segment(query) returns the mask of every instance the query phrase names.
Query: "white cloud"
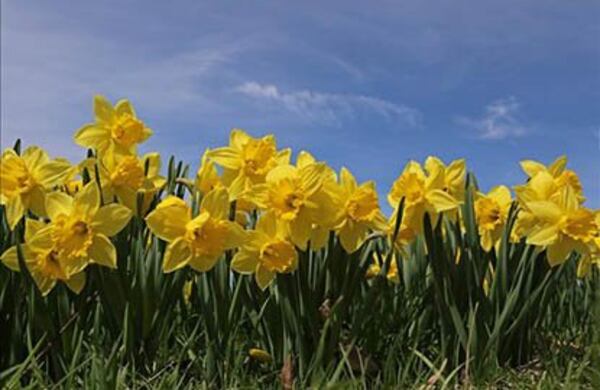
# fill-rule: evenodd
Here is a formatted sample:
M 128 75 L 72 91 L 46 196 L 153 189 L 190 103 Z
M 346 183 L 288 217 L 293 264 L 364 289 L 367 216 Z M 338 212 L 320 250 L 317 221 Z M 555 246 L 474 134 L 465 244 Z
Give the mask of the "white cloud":
M 477 132 L 477 137 L 482 139 L 497 140 L 515 137 L 520 137 L 525 135 L 530 132 L 530 127 L 523 124 L 519 117 L 520 107 L 520 103 L 514 96 L 496 100 L 486 106 L 484 114 L 480 117 L 476 118 L 464 117 L 458 117 L 457 122 L 470 128 Z
M 362 113 L 375 114 L 389 121 L 397 120 L 412 127 L 419 127 L 421 119 L 421 115 L 419 111 L 413 108 L 391 102 L 378 98 L 364 95 L 328 93 L 306 90 L 283 92 L 276 86 L 271 84 L 262 84 L 251 81 L 237 87 L 236 91 L 253 98 L 270 101 L 309 120 L 339 125 L 343 120 L 354 118 Z

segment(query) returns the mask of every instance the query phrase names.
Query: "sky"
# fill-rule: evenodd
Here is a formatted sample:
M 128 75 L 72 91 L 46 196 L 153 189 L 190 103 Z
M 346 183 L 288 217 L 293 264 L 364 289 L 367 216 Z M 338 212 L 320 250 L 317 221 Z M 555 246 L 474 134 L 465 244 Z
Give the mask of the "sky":
M 429 155 L 437 155 L 447 162 L 464 157 L 485 191 L 498 184 L 515 185 L 524 181 L 518 162 L 527 158 L 547 163 L 566 153 L 570 167 L 580 174 L 590 207 L 600 208 L 600 2 L 591 0 L 419 1 L 330 1 L 326 2 L 238 1 L 106 1 L 98 2 L 1 0 L 1 147 L 10 147 L 19 136 L 26 145 L 36 144 L 48 149 L 53 156 L 64 156 L 75 162 L 85 155 L 72 141 L 72 133 L 93 119 L 92 104 L 94 94 L 103 94 L 111 100 L 130 98 L 140 118 L 154 131 L 154 136 L 143 146 L 142 151 L 160 151 L 165 158 L 173 154 L 197 167 L 203 150 L 227 144 L 231 128 L 241 128 L 256 136 L 275 133 L 279 147 L 292 147 L 296 153 L 304 148 L 336 168 L 347 166 L 361 181 L 374 179 L 380 192 L 385 194 L 408 160 L 422 161 Z

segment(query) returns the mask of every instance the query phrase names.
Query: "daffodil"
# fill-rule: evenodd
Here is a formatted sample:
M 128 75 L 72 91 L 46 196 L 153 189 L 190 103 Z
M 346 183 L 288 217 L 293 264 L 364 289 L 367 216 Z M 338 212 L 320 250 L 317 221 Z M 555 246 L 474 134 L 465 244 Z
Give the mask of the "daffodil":
M 277 151 L 274 135 L 268 135 L 259 139 L 253 138 L 240 129 L 234 129 L 231 133 L 229 146 L 217 148 L 209 151 L 208 158 L 224 168 L 222 182 L 228 187 L 231 200 L 236 200 L 253 185 L 263 183 L 268 173 L 278 165 L 289 164 L 290 150 Z
M 69 276 L 84 270 L 90 262 L 116 269 L 116 250 L 109 238 L 120 232 L 127 224 L 131 217 L 131 211 L 124 206 L 117 204 L 100 206 L 100 193 L 95 182 L 90 182 L 79 192 L 73 197 L 61 192 L 48 193 L 46 200 L 46 208 L 51 221 L 49 228 L 53 247 L 59 258 L 63 260 Z
M 83 288 L 86 280 L 85 272 L 78 272 L 74 273 L 68 267 L 69 264 L 62 259 L 55 247 L 52 238 L 52 229 L 41 221 L 26 219 L 25 243 L 21 245 L 24 262 L 28 270 L 41 293 L 45 296 L 51 291 L 58 281 L 64 282 L 68 288 L 78 294 Z M 20 271 L 17 246 L 12 246 L 3 253 L 0 259 L 7 267 L 16 272 Z
M 342 168 L 340 174 L 340 183 L 337 187 L 329 186 L 328 188 L 337 206 L 337 220 L 336 229 L 342 246 L 346 252 L 353 253 L 361 247 L 370 231 L 384 231 L 386 228 L 386 221 L 384 216 L 380 209 L 378 196 L 376 191 L 374 182 L 369 181 L 359 185 L 354 177 L 348 169 Z
M 437 170 L 442 178 L 440 179 L 444 184 L 442 189 L 458 201 L 464 201 L 465 195 L 466 169 L 466 164 L 464 159 L 453 160 L 448 166 L 443 161 L 436 157 L 431 156 L 426 159 L 424 166 L 429 175 L 434 175 Z
M 512 199 L 509 189 L 505 186 L 499 186 L 494 188 L 487 194 L 477 194 L 474 206 L 476 219 L 482 247 L 485 251 L 489 252 L 499 241 L 507 221 Z
M 417 162 L 411 161 L 407 165 L 402 173 L 393 184 L 388 196 L 389 204 L 395 209 L 399 206 L 400 200 L 404 198 L 404 205 L 402 227 L 400 233 L 401 238 L 406 236 L 410 237 L 422 232 L 423 220 L 426 213 L 430 216 L 432 224 L 436 224 L 439 213 L 456 210 L 461 203 L 447 191 L 446 175 L 439 165 L 430 162 L 430 173 L 428 176 Z M 390 227 L 395 225 L 395 213 L 390 222 Z
M 61 159 L 51 160 L 45 151 L 38 147 L 33 146 L 26 149 L 20 157 L 11 149 L 4 150 L 0 164 L 0 204 L 4 205 L 7 220 L 10 228 L 14 229 L 17 224 L 28 210 L 39 216 L 46 216 L 45 203 L 46 193 L 53 188 L 61 184 L 71 175 L 71 165 L 67 160 Z
M 108 155 L 131 155 L 136 153 L 137 145 L 144 142 L 152 135 L 152 131 L 137 117 L 133 107 L 128 100 L 120 100 L 114 106 L 103 96 L 98 95 L 94 97 L 94 104 L 95 122 L 85 125 L 76 132 L 74 139 L 77 144 L 83 147 L 96 149 L 99 155 L 103 156 Z
M 137 214 L 145 214 L 154 196 L 166 183 L 166 179 L 159 174 L 161 162 L 159 153 L 149 153 L 140 158 L 133 155 L 125 155 L 117 156 L 113 159 L 106 159 L 102 161 L 95 159 L 88 159 L 85 165 L 94 180 L 97 165 L 102 191 L 103 199 L 107 202 L 111 202 L 115 196 L 121 203 Z M 142 210 L 138 210 L 138 195 L 142 195 Z
M 236 223 L 228 220 L 229 210 L 229 200 L 226 188 L 218 188 L 206 194 L 200 205 L 200 214 L 192 219 L 192 211 L 185 201 L 175 196 L 170 196 L 163 200 L 146 218 L 148 226 L 154 235 L 169 243 L 164 256 L 163 265 L 163 272 L 172 272 L 188 265 L 198 272 L 205 272 L 211 269 L 226 251 L 240 246 L 245 238 L 245 231 Z
M 549 174 L 554 180 L 555 186 L 559 189 L 565 186 L 570 186 L 574 192 L 579 202 L 582 203 L 585 199 L 581 182 L 579 178 L 575 172 L 566 168 L 567 162 L 566 156 L 560 156 L 553 162 L 550 165 L 546 166 L 539 162 L 532 160 L 525 160 L 520 163 L 523 170 L 531 180 L 539 174 L 544 173 Z
M 325 169 L 325 164 L 314 163 L 299 168 L 289 165 L 282 165 L 275 168 L 268 173 L 265 183 L 254 185 L 248 193 L 248 199 L 254 203 L 261 209 L 273 213 L 278 220 L 283 224 L 284 228 L 289 229 L 290 238 L 295 245 L 304 250 L 310 237 L 313 224 L 316 223 L 321 213 L 318 192 L 321 188 L 323 181 Z
M 566 186 L 552 196 L 550 200 L 532 201 L 527 203 L 527 207 L 535 220 L 535 224 L 527 238 L 527 243 L 547 248 L 547 257 L 551 266 L 555 266 L 564 262 L 573 250 L 585 255 L 590 252 L 588 246 L 598 235 L 599 229 L 594 212 L 580 205 L 576 193 L 570 186 Z
M 257 223 L 256 230 L 248 232 L 248 237 L 232 260 L 231 267 L 234 271 L 243 274 L 254 274 L 256 282 L 261 289 L 265 290 L 278 273 L 288 273 L 293 271 L 297 268 L 298 256 L 293 243 L 288 239 L 285 231 L 278 226 L 274 213 L 267 213 L 262 216 Z

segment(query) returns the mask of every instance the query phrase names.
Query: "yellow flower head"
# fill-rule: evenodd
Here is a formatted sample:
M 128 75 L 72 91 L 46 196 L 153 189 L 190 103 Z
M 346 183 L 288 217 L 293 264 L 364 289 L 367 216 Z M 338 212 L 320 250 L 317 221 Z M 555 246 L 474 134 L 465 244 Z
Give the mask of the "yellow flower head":
M 521 162 L 521 167 L 530 179 L 533 179 L 541 173 L 544 173 L 552 177 L 557 191 L 566 186 L 571 187 L 575 195 L 580 203 L 584 203 L 585 199 L 581 182 L 579 178 L 575 172 L 566 168 L 567 162 L 566 156 L 559 156 L 554 162 L 547 166 L 546 166 L 539 162 L 531 160 L 525 160 Z
M 246 274 L 254 274 L 258 285 L 263 291 L 271 283 L 277 273 L 288 273 L 294 271 L 297 266 L 298 256 L 294 245 L 288 240 L 284 231 L 278 225 L 274 213 L 266 213 L 259 220 L 256 230 L 248 232 L 248 238 L 234 257 L 231 264 L 231 268 L 239 273 Z
M 499 186 L 494 188 L 486 195 L 481 193 L 477 195 L 474 206 L 475 212 L 482 248 L 489 252 L 499 241 L 507 221 L 508 215 L 512 201 L 510 190 L 505 186 Z
M 262 363 L 268 363 L 272 361 L 272 358 L 270 354 L 266 351 L 262 349 L 256 348 L 251 348 L 248 353 L 251 358 L 256 360 Z
M 393 253 L 392 257 L 386 277 L 389 281 L 397 285 L 400 281 L 398 270 L 397 258 L 395 253 Z M 380 274 L 383 264 L 379 261 L 379 257 L 374 253 L 372 263 L 369 267 L 367 271 L 366 276 L 369 280 L 373 278 Z
M 589 253 L 589 244 L 599 235 L 599 227 L 594 212 L 580 205 L 577 195 L 570 186 L 565 186 L 548 200 L 527 202 L 526 206 L 532 216 L 534 222 L 527 239 L 528 244 L 546 247 L 549 263 L 553 266 L 563 263 L 574 250 L 584 255 Z
M 351 253 L 359 249 L 366 239 L 369 231 L 381 231 L 385 230 L 385 218 L 380 209 L 378 196 L 376 191 L 374 182 L 369 181 L 359 185 L 354 177 L 348 169 L 342 168 L 340 174 L 340 184 L 335 186 L 331 185 L 326 186 L 326 190 L 331 194 L 336 211 L 331 211 L 331 213 L 337 212 L 336 221 L 336 229 L 342 246 L 346 252 Z
M 135 213 L 138 213 L 138 195 L 142 194 L 142 215 L 146 212 L 154 196 L 166 183 L 166 179 L 159 174 L 161 162 L 159 153 L 149 153 L 140 158 L 133 155 L 125 155 L 117 156 L 113 159 L 106 159 L 102 161 L 94 159 L 89 159 L 82 164 L 89 172 L 93 180 L 96 180 L 95 174 L 97 165 L 102 189 L 103 200 L 110 202 L 115 197 L 124 205 Z
M 131 218 L 131 212 L 124 206 L 117 204 L 112 204 L 105 206 L 100 206 L 100 194 L 95 182 L 90 182 L 72 198 L 65 193 L 55 192 L 47 195 L 46 206 L 51 222 L 49 227 L 53 248 L 64 261 L 69 276 L 82 271 L 90 262 L 113 268 L 116 268 L 116 250 L 109 238 L 122 230 Z
M 74 293 L 79 293 L 83 288 L 85 284 L 85 272 L 79 272 L 71 275 L 67 265 L 54 247 L 51 235 L 51 230 L 47 225 L 40 221 L 26 219 L 26 227 L 25 242 L 21 247 L 25 263 L 30 273 L 42 295 L 47 295 L 55 285 L 57 281 L 63 281 Z M 20 272 L 17 246 L 12 246 L 1 255 L 0 259 L 6 266 L 16 272 Z
M 72 173 L 71 165 L 67 160 L 61 159 L 51 160 L 45 151 L 38 147 L 33 146 L 26 149 L 20 157 L 11 149 L 5 150 L 0 161 L 0 204 L 4 205 L 9 227 L 13 230 L 28 209 L 39 216 L 46 216 L 45 205 L 46 193 L 55 186 L 62 184 Z
M 102 157 L 113 154 L 117 155 L 130 154 L 135 154 L 137 145 L 145 141 L 152 135 L 152 131 L 140 120 L 138 119 L 132 106 L 128 100 L 121 100 L 114 106 L 103 96 L 97 95 L 94 99 L 94 104 L 95 122 L 90 124 L 86 124 L 75 133 L 74 139 L 77 144 L 84 147 L 96 149 Z
M 437 223 L 438 213 L 456 210 L 461 202 L 447 192 L 446 174 L 439 164 L 429 161 L 429 175 L 426 175 L 420 165 L 413 161 L 409 162 L 402 173 L 393 184 L 388 197 L 389 204 L 396 209 L 404 197 L 404 206 L 402 226 L 400 233 L 402 237 L 410 237 L 422 232 L 424 215 L 428 212 L 433 224 Z M 395 224 L 395 215 L 390 221 L 390 230 Z
M 325 165 L 321 163 L 313 163 L 300 168 L 289 165 L 282 165 L 275 168 L 267 175 L 265 183 L 254 185 L 247 195 L 248 199 L 257 205 L 260 209 L 269 210 L 280 220 L 289 231 L 291 240 L 300 248 L 305 249 L 311 234 L 312 225 L 317 222 L 319 215 L 319 203 L 318 192 L 321 188 L 324 179 Z
M 236 223 L 228 220 L 229 208 L 229 200 L 226 188 L 218 188 L 206 194 L 200 205 L 200 214 L 193 219 L 191 209 L 182 199 L 170 195 L 158 205 L 146 218 L 148 226 L 156 236 L 169 243 L 164 256 L 163 265 L 163 271 L 167 273 L 177 270 L 189 264 L 194 269 L 199 272 L 205 272 L 213 268 L 216 263 L 226 250 L 233 249 L 241 245 L 245 238 L 245 231 Z
M 231 133 L 229 146 L 214 149 L 208 152 L 208 158 L 224 168 L 223 182 L 228 186 L 231 199 L 234 200 L 238 198 L 254 184 L 259 184 L 264 182 L 268 173 L 278 165 L 289 163 L 290 153 L 289 149 L 277 151 L 274 135 L 268 135 L 259 139 L 253 138 L 240 129 L 234 129 Z
M 466 167 L 465 159 L 459 159 L 452 162 L 447 166 L 445 165 L 443 161 L 436 157 L 430 156 L 425 160 L 425 169 L 429 175 L 434 175 L 436 171 L 440 171 L 439 175 L 442 177 L 441 181 L 443 181 L 444 185 L 442 189 L 458 201 L 464 201 L 465 197 Z

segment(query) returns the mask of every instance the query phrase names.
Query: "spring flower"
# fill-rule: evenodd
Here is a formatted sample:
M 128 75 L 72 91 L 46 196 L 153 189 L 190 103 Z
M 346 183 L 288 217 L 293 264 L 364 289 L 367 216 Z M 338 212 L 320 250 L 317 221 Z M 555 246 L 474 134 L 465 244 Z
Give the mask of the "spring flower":
M 570 186 L 573 190 L 580 203 L 584 202 L 583 190 L 580 179 L 574 171 L 567 169 L 566 170 L 567 160 L 566 156 L 560 156 L 552 163 L 550 165 L 546 166 L 539 162 L 531 160 L 525 160 L 520 163 L 521 167 L 530 179 L 532 179 L 540 173 L 545 173 L 550 175 L 554 180 L 555 185 L 559 189 L 565 186 Z
M 94 159 L 88 159 L 84 165 L 95 181 L 96 164 L 97 165 L 101 186 L 103 198 L 106 202 L 110 202 L 116 197 L 118 201 L 137 214 L 144 214 L 147 210 L 154 196 L 166 183 L 166 179 L 159 174 L 161 162 L 159 153 L 148 153 L 141 158 L 131 155 L 123 155 L 101 161 Z M 142 196 L 142 210 L 138 213 L 138 195 Z
M 380 209 L 378 196 L 376 191 L 374 182 L 369 181 L 359 185 L 354 177 L 347 168 L 342 168 L 340 174 L 340 185 L 336 187 L 329 187 L 335 204 L 337 204 L 338 212 L 336 229 L 342 246 L 346 252 L 352 253 L 359 249 L 366 239 L 368 234 L 371 230 L 382 231 L 386 229 L 386 223 L 385 218 Z
M 395 210 L 401 199 L 405 198 L 401 235 L 412 236 L 418 233 L 422 233 L 423 220 L 426 212 L 431 217 L 432 224 L 436 224 L 439 213 L 455 210 L 461 203 L 446 191 L 448 188 L 445 180 L 446 175 L 439 165 L 430 162 L 429 175 L 426 174 L 418 163 L 411 161 L 407 165 L 402 173 L 393 184 L 388 196 L 388 202 Z M 390 226 L 396 222 L 393 216 Z
M 137 145 L 145 141 L 152 135 L 152 131 L 140 120 L 137 117 L 133 107 L 128 100 L 119 100 L 114 107 L 104 96 L 96 95 L 94 98 L 94 104 L 95 122 L 85 125 L 76 132 L 74 139 L 77 144 L 83 147 L 96 149 L 100 156 L 109 155 L 131 155 L 136 153 Z
M 477 224 L 481 241 L 481 246 L 487 253 L 499 242 L 504 228 L 506 224 L 512 200 L 510 190 L 505 186 L 499 186 L 494 188 L 487 194 L 477 194 L 474 206 L 476 219 Z
M 52 222 L 49 227 L 53 246 L 59 258 L 63 259 L 69 275 L 83 271 L 90 262 L 116 269 L 116 250 L 109 238 L 115 235 L 125 227 L 131 218 L 131 212 L 124 206 L 117 204 L 112 204 L 105 206 L 100 206 L 100 193 L 95 182 L 90 182 L 79 192 L 73 198 L 64 193 L 56 192 L 49 194 L 46 199 L 46 206 L 48 214 Z
M 208 148 L 203 155 L 201 159 L 201 163 L 196 175 L 196 178 L 194 183 L 195 189 L 201 193 L 201 194 L 205 194 L 218 187 L 224 186 L 222 182 L 214 162 L 208 158 L 209 150 Z
M 527 238 L 527 244 L 547 247 L 548 260 L 551 266 L 556 266 L 566 261 L 570 253 L 574 250 L 584 255 L 589 253 L 588 245 L 595 239 L 599 231 L 595 213 L 579 204 L 577 194 L 570 186 L 566 186 L 552 196 L 550 200 L 532 201 L 527 203 L 527 207 L 535 220 L 535 224 Z
M 77 272 L 73 273 L 69 270 L 68 265 L 60 256 L 53 244 L 51 228 L 40 221 L 26 219 L 25 243 L 21 247 L 25 264 L 35 283 L 43 296 L 45 296 L 51 291 L 58 281 L 64 282 L 70 290 L 78 294 L 83 289 L 86 280 L 84 272 Z M 0 259 L 7 267 L 16 272 L 20 271 L 17 246 L 12 246 L 3 253 Z
M 169 243 L 164 256 L 163 265 L 163 272 L 168 273 L 189 265 L 198 272 L 205 272 L 211 269 L 226 251 L 240 246 L 245 238 L 245 231 L 237 224 L 228 220 L 229 210 L 230 210 L 227 189 L 219 188 L 208 193 L 202 200 L 200 207 L 200 214 L 193 219 L 191 209 L 184 200 L 174 196 L 170 196 L 163 200 L 146 218 L 147 225 L 155 236 Z
M 248 193 L 248 199 L 257 205 L 260 209 L 267 210 L 275 215 L 277 219 L 283 223 L 285 228 L 289 230 L 290 238 L 295 245 L 304 250 L 310 237 L 313 224 L 317 221 L 322 212 L 317 196 L 323 181 L 325 169 L 325 165 L 316 163 L 307 165 L 299 169 L 290 165 L 282 165 L 275 168 L 267 175 L 265 184 L 256 184 Z
M 265 290 L 275 277 L 276 273 L 288 273 L 293 271 L 297 268 L 298 256 L 295 247 L 287 238 L 283 229 L 279 228 L 274 213 L 267 213 L 262 216 L 257 223 L 256 230 L 248 232 L 248 237 L 232 260 L 231 264 L 231 268 L 235 271 L 242 274 L 254 274 L 256 282 L 261 289 Z
M 26 149 L 20 157 L 11 149 L 5 150 L 0 161 L 0 204 L 4 205 L 9 227 L 13 229 L 28 210 L 39 216 L 46 216 L 45 203 L 46 193 L 52 188 L 61 184 L 72 174 L 71 165 L 67 160 L 61 159 L 51 160 L 45 151 L 38 147 L 33 146 Z
M 266 176 L 275 166 L 289 163 L 290 153 L 289 149 L 277 151 L 275 139 L 273 135 L 268 135 L 260 139 L 252 138 L 242 130 L 238 129 L 234 129 L 231 133 L 229 146 L 214 149 L 208 152 L 208 158 L 224 168 L 223 183 L 228 186 L 231 200 L 237 199 L 254 184 L 264 183 Z
M 453 161 L 448 165 L 446 166 L 443 161 L 436 157 L 431 156 L 426 159 L 424 166 L 429 175 L 433 175 L 437 170 L 442 178 L 440 179 L 444 184 L 442 189 L 458 201 L 464 201 L 465 195 L 466 169 L 466 164 L 464 159 L 460 159 Z

